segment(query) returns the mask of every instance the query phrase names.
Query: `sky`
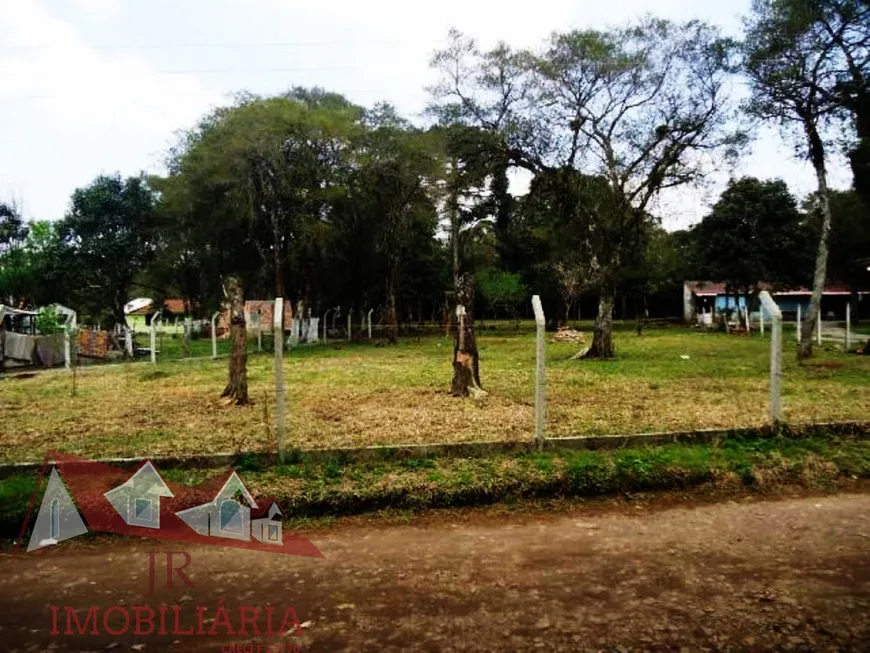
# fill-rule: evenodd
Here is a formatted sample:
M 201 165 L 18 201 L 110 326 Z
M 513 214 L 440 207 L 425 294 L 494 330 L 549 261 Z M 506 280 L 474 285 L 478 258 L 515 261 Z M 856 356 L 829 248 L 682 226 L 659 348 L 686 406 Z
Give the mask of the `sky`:
M 103 173 L 161 172 L 164 157 L 178 130 L 190 127 L 213 107 L 229 103 L 233 93 L 244 90 L 260 94 L 276 93 L 293 86 L 321 86 L 366 106 L 382 100 L 391 101 L 405 115 L 418 122 L 427 100 L 426 86 L 435 80 L 428 64 L 433 52 L 443 45 L 452 26 L 476 39 L 485 48 L 502 41 L 521 48 L 539 45 L 552 31 L 610 26 L 650 13 L 673 20 L 704 19 L 735 35 L 750 1 L 702 2 L 695 0 L 619 0 L 611 3 L 586 0 L 537 0 L 514 5 L 513 0 L 442 0 L 434 4 L 376 0 L 147 0 L 0 0 L 0 198 L 17 202 L 28 219 L 59 219 L 66 212 L 71 193 Z M 799 197 L 811 191 L 816 181 L 810 164 L 795 159 L 792 146 L 774 129 L 765 129 L 734 172 L 766 178 L 781 177 Z M 666 229 L 681 228 L 701 220 L 728 178 L 720 172 L 706 189 L 683 189 L 664 198 L 658 208 Z M 831 186 L 845 189 L 852 179 L 842 159 L 831 165 Z M 519 178 L 513 186 L 521 192 L 524 183 Z

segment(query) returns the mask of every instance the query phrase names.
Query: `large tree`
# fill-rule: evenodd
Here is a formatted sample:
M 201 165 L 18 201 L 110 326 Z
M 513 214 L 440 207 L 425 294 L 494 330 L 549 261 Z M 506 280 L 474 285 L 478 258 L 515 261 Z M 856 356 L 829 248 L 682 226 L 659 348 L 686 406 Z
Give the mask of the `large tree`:
M 483 395 L 480 374 L 480 362 L 475 330 L 475 292 L 479 284 L 475 277 L 479 247 L 487 238 L 491 221 L 498 225 L 498 187 L 503 171 L 500 162 L 503 158 L 494 144 L 492 135 L 481 129 L 460 124 L 448 124 L 435 132 L 441 137 L 443 178 L 443 206 L 452 263 L 452 304 L 446 317 L 448 325 L 455 317 L 452 390 L 454 396 Z
M 831 145 L 825 136 L 827 127 L 833 124 L 845 126 L 848 113 L 844 101 L 843 82 L 860 96 L 862 80 L 845 77 L 855 67 L 853 43 L 844 41 L 854 30 L 856 19 L 866 18 L 866 12 L 853 12 L 836 26 L 831 22 L 835 6 L 859 8 L 854 2 L 829 0 L 754 0 L 750 16 L 745 20 L 744 70 L 749 79 L 752 95 L 747 107 L 750 114 L 762 119 L 778 123 L 797 138 L 799 154 L 811 162 L 816 175 L 818 208 L 821 218 L 813 278 L 813 293 L 803 322 L 798 358 L 806 358 L 812 355 L 812 336 L 826 279 L 831 215 L 828 188 L 828 167 Z
M 854 188 L 868 205 L 870 205 L 870 3 L 865 0 L 804 0 L 804 20 L 811 22 L 834 47 L 835 85 L 831 88 L 823 87 L 822 91 L 831 94 L 834 100 L 850 115 L 855 139 L 847 148 L 854 179 Z
M 296 89 L 279 97 L 241 96 L 234 106 L 216 110 L 183 137 L 170 156 L 170 177 L 166 182 L 167 199 L 177 220 L 177 232 L 187 235 L 188 245 L 174 252 L 175 267 L 182 272 L 189 270 L 189 259 L 207 264 L 223 281 L 221 287 L 230 306 L 232 346 L 228 382 L 223 395 L 246 404 L 244 297 L 256 286 L 271 296 L 300 301 L 310 296 L 314 275 L 305 274 L 305 253 L 318 224 L 330 217 L 330 194 L 334 192 L 336 171 L 361 111 L 337 95 Z M 284 324 L 278 324 L 276 339 L 283 344 Z
M 829 247 L 830 253 L 828 273 L 831 278 L 846 285 L 854 292 L 865 290 L 870 286 L 870 257 L 870 206 L 864 203 L 856 191 L 850 190 L 830 190 L 829 194 L 832 222 Z M 806 208 L 809 215 L 809 223 L 814 233 L 818 233 L 818 226 L 822 220 L 818 210 L 819 203 L 816 198 L 811 196 L 806 201 Z
M 438 171 L 431 141 L 425 134 L 389 114 L 379 118 L 356 143 L 354 170 L 349 177 L 350 199 L 363 219 L 370 225 L 376 235 L 376 244 L 383 276 L 388 341 L 395 344 L 398 332 L 397 296 L 402 270 L 415 253 L 407 248 L 417 230 L 428 231 L 431 238 L 435 224 L 435 209 L 432 196 Z
M 103 317 L 111 324 L 126 324 L 124 309 L 135 274 L 153 261 L 156 250 L 156 224 L 157 214 L 155 193 L 143 177 L 131 177 L 125 180 L 117 175 L 97 177 L 89 186 L 75 190 L 72 196 L 70 210 L 59 226 L 60 233 L 78 268 L 78 303 L 87 308 L 96 319 Z
M 0 202 L 0 302 L 15 306 L 27 299 L 33 281 L 24 246 L 28 231 L 28 227 L 14 204 Z
M 242 97 L 236 106 L 218 111 L 193 132 L 174 155 L 179 166 L 194 167 L 213 184 L 221 184 L 226 195 L 225 203 L 234 207 L 234 212 L 227 219 L 241 222 L 264 265 L 271 271 L 274 296 L 300 299 L 309 292 L 311 279 L 298 274 L 290 287 L 291 272 L 300 272 L 299 266 L 312 225 L 329 218 L 330 200 L 341 180 L 336 178 L 343 166 L 342 158 L 355 134 L 361 110 L 336 96 L 315 94 L 312 98 L 298 90 L 286 96 L 266 98 Z
M 731 45 L 712 28 L 696 21 L 678 25 L 653 18 L 618 29 L 554 34 L 543 50 L 516 52 L 504 45 L 481 53 L 473 42 L 454 32 L 447 48 L 437 54 L 432 64 L 441 72 L 441 81 L 432 91 L 438 113 L 499 134 L 505 161 L 546 179 L 540 186 L 563 213 L 574 208 L 579 218 L 574 222 L 590 236 L 583 258 L 584 278 L 599 294 L 599 310 L 589 357 L 612 357 L 612 312 L 621 268 L 637 246 L 634 237 L 651 218 L 652 203 L 661 191 L 700 180 L 713 150 L 740 142 L 728 131 L 731 109 L 725 86 L 730 67 Z M 599 176 L 603 183 L 589 183 L 589 176 Z
M 796 200 L 782 180 L 760 180 L 751 176 L 730 182 L 710 211 L 692 231 L 697 261 L 702 266 L 702 277 L 724 282 L 733 292 L 752 293 L 759 291 L 759 283 L 768 282 L 783 286 L 796 286 L 806 284 L 808 276 L 805 271 L 811 261 L 807 230 Z

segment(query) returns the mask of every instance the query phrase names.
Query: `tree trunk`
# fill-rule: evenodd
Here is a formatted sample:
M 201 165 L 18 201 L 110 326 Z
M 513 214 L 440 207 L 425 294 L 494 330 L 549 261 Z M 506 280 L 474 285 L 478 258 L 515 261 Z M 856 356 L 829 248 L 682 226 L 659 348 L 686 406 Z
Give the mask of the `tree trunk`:
M 474 276 L 467 273 L 461 276 L 456 290 L 457 305 L 463 306 L 466 312 L 458 320 L 458 327 L 454 338 L 453 375 L 451 390 L 452 396 L 463 397 L 471 395 L 476 396 L 485 394 L 481 387 L 479 372 L 479 356 L 475 340 L 473 311 L 474 301 Z
M 451 328 L 452 322 L 451 318 L 452 314 L 450 308 L 450 303 L 446 294 L 443 308 L 444 314 L 444 318 L 445 336 L 449 336 Z
M 598 313 L 594 325 L 592 344 L 583 358 L 611 358 L 615 355 L 612 338 L 613 324 L 613 312 L 615 300 L 615 289 L 612 284 L 604 283 L 600 289 Z
M 810 124 L 807 128 L 812 163 L 817 176 L 818 194 L 822 216 L 822 220 L 813 281 L 813 289 L 808 309 L 801 325 L 801 339 L 798 350 L 798 360 L 803 360 L 812 356 L 813 331 L 820 308 L 821 299 L 825 284 L 828 253 L 828 243 L 831 226 L 831 215 L 826 175 L 824 147 L 814 125 Z
M 127 301 L 126 292 L 127 294 L 127 289 L 122 286 L 117 286 L 115 292 L 115 297 L 113 314 L 115 323 L 127 327 L 126 316 L 124 312 L 124 307 Z
M 457 173 L 458 162 L 455 156 L 452 160 L 452 174 L 448 202 L 448 207 L 451 230 L 451 243 L 452 257 L 453 279 L 454 290 L 459 287 L 460 279 L 460 252 L 459 248 L 460 218 L 455 176 Z
M 5 321 L 6 320 L 0 317 L 0 372 L 3 372 L 5 368 L 6 350 L 6 337 L 7 331 Z
M 247 357 L 246 326 L 244 310 L 244 293 L 240 280 L 236 277 L 229 277 L 226 283 L 226 287 L 229 303 L 231 350 L 228 368 L 228 382 L 221 396 L 231 399 L 233 404 L 240 405 L 249 404 L 247 380 Z

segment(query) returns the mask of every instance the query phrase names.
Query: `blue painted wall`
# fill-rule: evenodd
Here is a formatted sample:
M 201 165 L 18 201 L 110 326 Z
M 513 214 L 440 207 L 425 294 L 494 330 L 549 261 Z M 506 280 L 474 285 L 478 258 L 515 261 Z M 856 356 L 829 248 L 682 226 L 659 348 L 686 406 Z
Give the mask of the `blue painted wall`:
M 716 298 L 715 308 L 717 313 L 724 310 L 733 310 L 738 304 L 735 300 L 739 299 L 739 307 L 744 309 L 746 305 L 746 297 L 741 295 L 738 299 L 731 295 L 717 295 Z

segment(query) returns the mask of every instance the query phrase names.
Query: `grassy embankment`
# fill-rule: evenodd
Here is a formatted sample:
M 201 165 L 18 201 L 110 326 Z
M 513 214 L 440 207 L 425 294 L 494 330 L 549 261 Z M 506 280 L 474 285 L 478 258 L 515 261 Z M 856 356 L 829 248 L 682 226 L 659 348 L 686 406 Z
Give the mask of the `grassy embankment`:
M 843 437 L 729 439 L 713 444 L 675 444 L 605 451 L 550 451 L 521 455 L 497 455 L 479 458 L 419 458 L 379 461 L 349 461 L 336 458 L 317 463 L 297 462 L 264 470 L 254 464 L 242 465 L 240 473 L 255 496 L 276 496 L 290 515 L 291 527 L 313 517 L 336 516 L 385 511 L 407 511 L 543 499 L 585 497 L 663 490 L 718 488 L 737 492 L 770 490 L 785 484 L 823 490 L 870 477 L 870 440 Z M 16 537 L 35 485 L 36 475 L 30 474 L 0 480 L 0 532 L 5 537 Z M 192 485 L 221 470 L 165 470 L 167 480 Z

